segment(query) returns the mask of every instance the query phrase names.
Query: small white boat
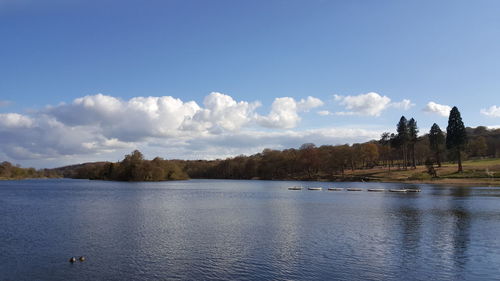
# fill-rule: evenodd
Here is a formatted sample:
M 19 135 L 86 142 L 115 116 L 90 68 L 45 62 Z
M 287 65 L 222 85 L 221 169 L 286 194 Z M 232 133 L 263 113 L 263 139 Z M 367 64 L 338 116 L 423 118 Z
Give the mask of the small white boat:
M 319 191 L 323 190 L 322 189 L 321 187 L 309 187 L 308 190 Z
M 421 192 L 421 190 L 419 189 L 407 189 L 407 192 Z
M 362 189 L 360 188 L 348 188 L 345 190 L 350 191 L 362 191 Z
M 408 190 L 406 189 L 389 189 L 389 192 L 398 192 L 403 193 L 404 192 L 408 192 Z
M 294 186 L 292 187 L 288 187 L 288 190 L 302 190 L 302 187 L 298 186 Z
M 327 189 L 329 190 L 327 191 L 342 191 L 345 189 L 341 188 L 338 188 L 332 187 Z
M 372 189 L 367 189 L 367 191 L 372 192 L 384 192 L 385 190 L 386 189 L 378 188 L 370 188 Z

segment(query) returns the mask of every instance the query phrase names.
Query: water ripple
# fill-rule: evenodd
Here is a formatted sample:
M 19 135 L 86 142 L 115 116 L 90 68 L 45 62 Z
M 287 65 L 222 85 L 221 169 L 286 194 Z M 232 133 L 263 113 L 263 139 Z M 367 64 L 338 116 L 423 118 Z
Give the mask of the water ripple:
M 36 181 L 0 182 L 0 280 L 491 280 L 500 276 L 500 269 L 494 265 L 500 260 L 500 206 L 497 202 L 498 189 L 483 187 L 457 189 L 452 187 L 421 185 L 422 193 L 404 194 L 359 192 L 288 191 L 287 187 L 298 183 L 255 181 L 210 181 L 206 180 L 162 183 L 125 183 L 90 181 Z M 338 187 L 357 186 L 364 188 L 400 188 L 399 184 L 361 183 L 337 183 Z M 67 258 L 80 255 L 87 255 L 87 261 L 69 265 Z M 318 187 L 326 183 L 303 183 Z

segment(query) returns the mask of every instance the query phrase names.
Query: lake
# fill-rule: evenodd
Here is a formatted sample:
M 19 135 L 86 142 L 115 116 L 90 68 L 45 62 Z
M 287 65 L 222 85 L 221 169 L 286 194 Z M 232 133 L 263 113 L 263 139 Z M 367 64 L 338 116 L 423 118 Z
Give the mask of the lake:
M 411 193 L 287 190 L 288 186 L 322 187 L 403 188 L 411 185 L 375 183 L 336 183 L 268 181 L 195 180 L 170 182 L 133 183 L 75 180 L 0 181 L 0 280 L 491 280 L 500 278 L 500 188 L 486 187 L 456 187 L 432 185 L 417 185 L 423 192 Z M 83 262 L 69 263 L 68 258 L 83 255 L 88 259 Z

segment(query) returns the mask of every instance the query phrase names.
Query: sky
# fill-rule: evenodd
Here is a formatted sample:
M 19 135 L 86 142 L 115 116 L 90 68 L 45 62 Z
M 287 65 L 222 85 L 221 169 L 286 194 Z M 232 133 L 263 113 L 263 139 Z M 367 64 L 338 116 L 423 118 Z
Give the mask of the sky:
M 278 149 L 297 148 L 304 143 L 323 145 L 349 144 L 376 139 L 385 131 L 394 132 L 400 117 L 415 118 L 423 136 L 435 122 L 445 131 L 450 108 L 457 105 L 466 126 L 500 127 L 500 1 L 424 1 L 385 1 L 267 0 L 263 1 L 221 0 L 200 1 L 112 0 L 0 0 L 0 160 L 38 168 L 105 160 L 118 161 L 135 149 L 141 150 L 148 159 L 158 156 L 168 159 L 216 159 L 257 153 L 266 148 Z

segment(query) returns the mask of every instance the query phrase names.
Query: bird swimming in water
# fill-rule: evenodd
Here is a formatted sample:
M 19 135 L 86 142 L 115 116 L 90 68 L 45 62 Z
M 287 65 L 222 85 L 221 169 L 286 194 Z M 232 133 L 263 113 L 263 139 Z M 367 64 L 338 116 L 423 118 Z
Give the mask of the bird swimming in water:
M 76 262 L 76 258 L 75 257 L 71 257 L 69 260 L 70 263 L 72 263 Z

